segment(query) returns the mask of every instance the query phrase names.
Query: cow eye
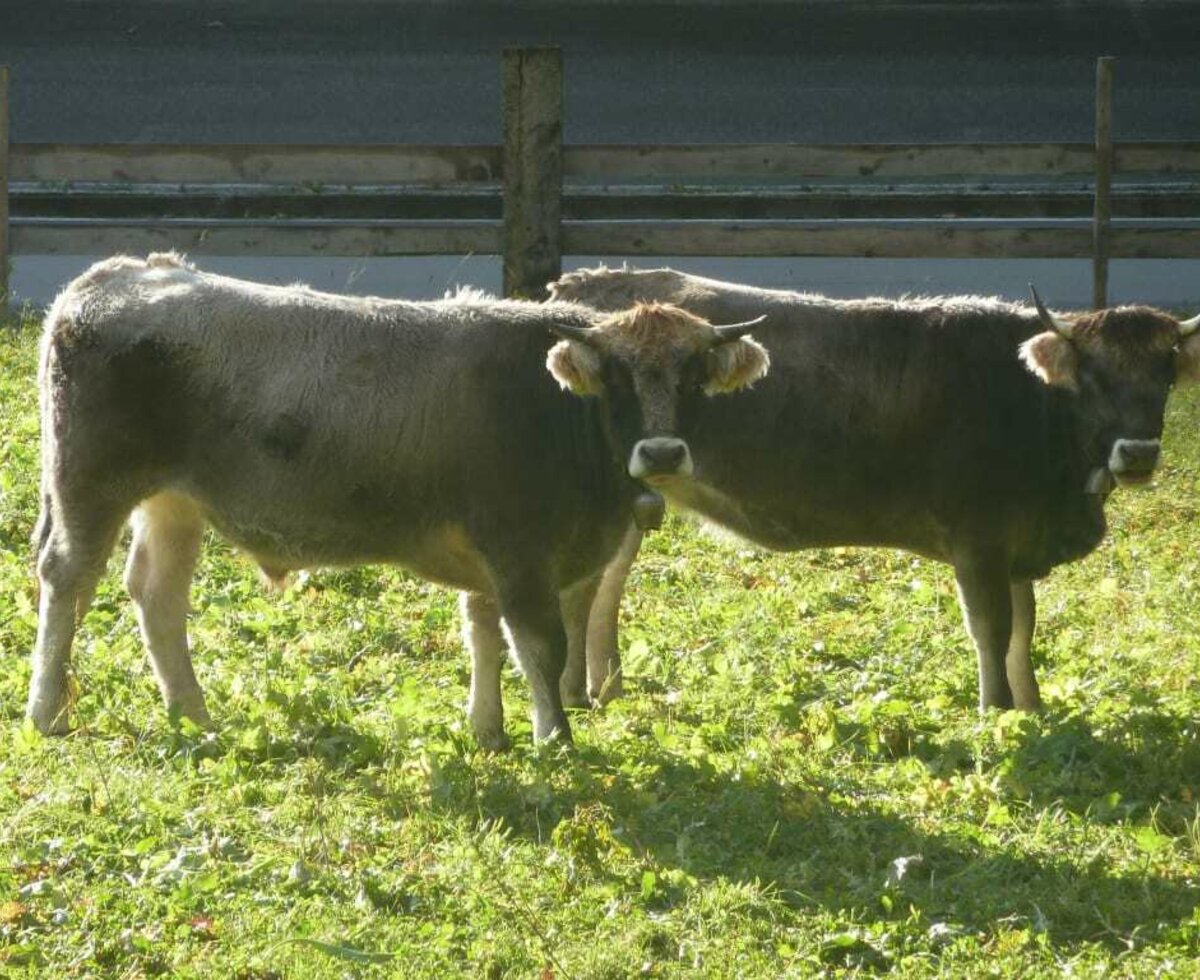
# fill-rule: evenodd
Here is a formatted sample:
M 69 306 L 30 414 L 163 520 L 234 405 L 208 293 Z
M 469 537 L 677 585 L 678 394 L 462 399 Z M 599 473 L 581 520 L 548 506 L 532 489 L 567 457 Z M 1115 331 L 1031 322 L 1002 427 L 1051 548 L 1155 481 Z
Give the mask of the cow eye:
M 687 359 L 683 365 L 681 389 L 702 389 L 708 381 L 707 363 L 705 357 L 695 356 Z

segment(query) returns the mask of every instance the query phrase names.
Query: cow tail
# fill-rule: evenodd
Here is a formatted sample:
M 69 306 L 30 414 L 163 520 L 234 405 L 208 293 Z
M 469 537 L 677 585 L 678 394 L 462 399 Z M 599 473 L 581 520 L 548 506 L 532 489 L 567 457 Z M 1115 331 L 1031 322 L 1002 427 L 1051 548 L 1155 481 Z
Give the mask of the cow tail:
M 39 355 L 38 376 L 40 426 L 40 489 L 41 507 L 31 538 L 36 563 L 51 535 L 53 524 L 52 509 L 51 479 L 55 464 L 55 448 L 56 436 L 53 430 L 52 386 L 55 355 L 53 342 L 55 326 L 62 317 L 63 296 L 59 296 L 48 312 L 43 322 L 43 333 Z
M 52 513 L 52 496 L 50 490 L 51 477 L 54 466 L 54 434 L 51 427 L 50 409 L 48 403 L 50 397 L 45 389 L 45 385 L 40 385 L 41 430 L 40 447 L 40 464 L 41 468 L 40 487 L 40 511 L 31 536 L 35 563 L 41 554 L 51 534 L 53 524 Z

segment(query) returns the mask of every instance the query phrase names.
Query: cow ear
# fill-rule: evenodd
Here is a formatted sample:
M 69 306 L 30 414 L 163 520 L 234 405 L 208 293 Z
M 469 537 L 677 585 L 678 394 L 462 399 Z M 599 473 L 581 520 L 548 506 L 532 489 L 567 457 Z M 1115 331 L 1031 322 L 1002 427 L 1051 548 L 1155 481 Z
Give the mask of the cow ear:
M 759 343 L 749 338 L 742 339 L 717 345 L 708 352 L 708 379 L 703 389 L 708 396 L 733 392 L 752 385 L 767 374 L 770 362 L 767 350 Z
M 1176 384 L 1182 386 L 1200 382 L 1200 332 L 1195 332 L 1183 340 L 1176 355 Z
M 601 364 L 599 355 L 596 351 L 581 343 L 567 340 L 562 340 L 554 345 L 547 354 L 546 367 L 562 387 L 577 395 L 584 396 L 598 395 L 603 387 L 601 376 Z
M 1020 358 L 1029 370 L 1048 385 L 1078 391 L 1078 357 L 1071 342 L 1055 331 L 1047 331 L 1030 338 L 1020 346 Z

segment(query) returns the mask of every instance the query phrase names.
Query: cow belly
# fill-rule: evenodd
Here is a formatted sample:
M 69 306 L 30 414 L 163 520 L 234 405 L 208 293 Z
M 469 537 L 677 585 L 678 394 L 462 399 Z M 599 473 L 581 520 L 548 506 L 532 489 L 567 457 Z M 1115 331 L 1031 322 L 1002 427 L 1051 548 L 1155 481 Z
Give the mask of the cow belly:
M 927 514 L 892 515 L 878 508 L 873 511 L 818 506 L 798 493 L 785 506 L 769 501 L 761 503 L 751 499 L 736 499 L 697 481 L 680 479 L 655 485 L 673 504 L 698 513 L 724 528 L 760 546 L 777 551 L 793 551 L 813 548 L 843 546 L 871 546 L 900 548 L 937 560 L 948 560 L 947 533 Z
M 493 585 L 488 564 L 463 526 L 449 521 L 422 528 L 385 527 L 353 521 L 348 514 L 332 515 L 328 522 L 295 520 L 312 514 L 287 513 L 282 509 L 268 513 L 250 513 L 200 500 L 201 509 L 219 534 L 255 560 L 270 578 L 277 579 L 294 570 L 316 567 L 343 567 L 376 563 L 399 564 L 421 577 L 456 588 L 489 593 Z

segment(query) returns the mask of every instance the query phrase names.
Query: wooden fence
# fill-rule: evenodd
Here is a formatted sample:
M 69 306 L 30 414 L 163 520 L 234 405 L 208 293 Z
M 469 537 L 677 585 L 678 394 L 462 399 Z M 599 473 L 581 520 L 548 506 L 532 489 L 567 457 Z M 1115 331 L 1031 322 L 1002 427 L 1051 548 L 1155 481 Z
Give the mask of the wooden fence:
M 93 254 L 173 248 L 197 255 L 382 256 L 483 253 L 503 256 L 505 294 L 541 296 L 543 284 L 560 273 L 562 255 L 828 256 L 962 258 L 1092 258 L 1096 305 L 1105 305 L 1109 258 L 1200 258 L 1200 142 L 1111 142 L 1112 59 L 1098 61 L 1094 143 L 873 144 L 563 145 L 562 57 L 556 48 L 505 51 L 502 66 L 503 145 L 374 145 L 370 146 L 71 144 L 8 143 L 8 71 L 0 69 L 0 266 L 6 278 L 9 254 Z

